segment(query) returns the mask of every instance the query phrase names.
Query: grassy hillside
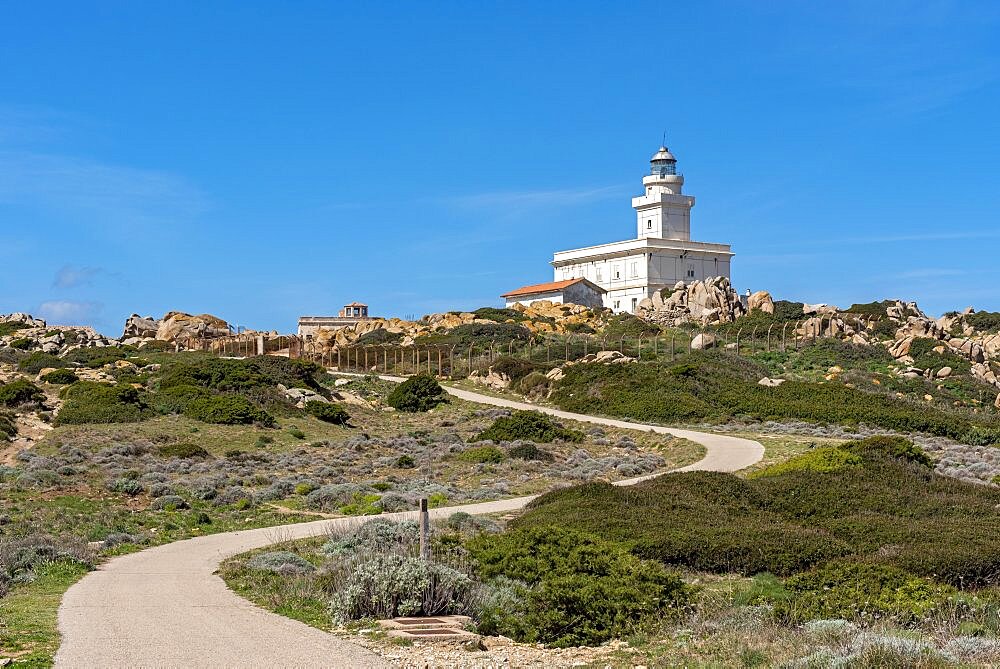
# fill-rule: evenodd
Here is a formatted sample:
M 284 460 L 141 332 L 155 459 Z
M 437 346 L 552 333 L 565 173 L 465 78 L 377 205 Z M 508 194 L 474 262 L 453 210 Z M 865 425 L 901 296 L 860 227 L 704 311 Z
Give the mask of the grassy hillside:
M 974 436 L 977 440 L 1000 441 L 997 417 L 948 404 L 898 397 L 887 373 L 877 376 L 885 365 L 884 350 L 838 344 L 838 351 L 831 352 L 826 345 L 787 358 L 789 364 L 781 369 L 790 379 L 778 387 L 759 386 L 759 379 L 773 374 L 777 361 L 771 360 L 771 368 L 760 362 L 721 352 L 693 352 L 672 363 L 646 362 L 623 365 L 576 365 L 565 368 L 565 378 L 556 385 L 550 399 L 561 408 L 580 413 L 600 413 L 645 421 L 672 422 L 726 421 L 734 418 L 762 421 L 799 420 L 855 426 L 860 424 L 904 432 L 919 432 L 961 440 Z M 815 379 L 809 372 L 819 366 L 826 370 L 828 362 L 842 366 L 841 371 L 849 370 L 854 376 Z M 863 389 L 855 377 L 869 380 Z

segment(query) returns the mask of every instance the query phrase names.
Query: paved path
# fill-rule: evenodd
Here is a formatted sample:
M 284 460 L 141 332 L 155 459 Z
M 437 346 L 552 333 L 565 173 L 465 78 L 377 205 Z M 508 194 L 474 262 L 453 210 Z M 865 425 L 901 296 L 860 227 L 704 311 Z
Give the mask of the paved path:
M 63 642 L 56 656 L 56 667 L 216 667 L 380 667 L 386 664 L 372 652 L 297 621 L 265 611 L 233 593 L 215 573 L 222 561 L 239 553 L 286 540 L 322 535 L 334 528 L 345 529 L 371 518 L 346 518 L 211 535 L 168 544 L 109 560 L 68 590 L 57 614 Z M 757 442 L 746 439 L 574 414 L 448 387 L 450 394 L 469 401 L 505 407 L 533 409 L 567 419 L 616 427 L 669 434 L 701 443 L 706 449 L 706 457 L 683 470 L 737 471 L 762 459 L 764 448 Z M 430 510 L 433 517 L 445 517 L 459 510 L 478 515 L 522 509 L 533 497 L 511 499 Z M 383 517 L 416 518 L 415 511 Z M 616 483 L 626 486 L 651 477 L 647 476 Z

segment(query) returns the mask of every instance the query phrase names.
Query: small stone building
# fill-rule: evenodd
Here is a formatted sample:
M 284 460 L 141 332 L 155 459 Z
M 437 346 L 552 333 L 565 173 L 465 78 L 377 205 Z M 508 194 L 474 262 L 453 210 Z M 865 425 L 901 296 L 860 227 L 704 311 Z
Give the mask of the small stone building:
M 560 281 L 525 286 L 509 292 L 502 295 L 508 308 L 517 304 L 530 305 L 533 301 L 546 300 L 556 304 L 569 303 L 599 309 L 603 307 L 604 296 L 607 291 L 584 277 Z
M 355 325 L 360 322 L 370 320 L 368 305 L 358 302 L 353 302 L 344 306 L 337 316 L 301 316 L 298 320 L 298 336 L 307 339 L 311 339 L 319 329 L 337 329 Z

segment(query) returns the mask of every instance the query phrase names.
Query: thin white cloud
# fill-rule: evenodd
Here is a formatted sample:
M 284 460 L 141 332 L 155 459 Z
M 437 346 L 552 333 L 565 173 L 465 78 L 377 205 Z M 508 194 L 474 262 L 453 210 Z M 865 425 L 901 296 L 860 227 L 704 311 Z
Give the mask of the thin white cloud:
M 891 275 L 891 278 L 900 279 L 910 279 L 933 278 L 960 276 L 968 275 L 968 271 L 955 269 L 933 268 L 926 268 L 902 272 Z
M 19 151 L 0 151 L 0 203 L 24 205 L 68 212 L 84 221 L 97 219 L 104 225 L 129 228 L 144 227 L 151 223 L 190 218 L 207 209 L 206 199 L 198 190 L 184 180 L 167 172 L 112 165 L 75 157 Z
M 104 269 L 97 267 L 77 267 L 70 265 L 65 265 L 57 271 L 56 275 L 53 282 L 53 287 L 58 288 L 71 288 L 88 284 L 97 276 L 105 272 Z
M 509 191 L 489 192 L 447 197 L 433 198 L 432 202 L 463 208 L 475 209 L 486 208 L 496 209 L 511 208 L 529 208 L 571 204 L 580 204 L 602 200 L 620 196 L 625 187 L 621 186 L 607 186 L 598 188 L 541 190 L 527 191 Z
M 855 244 L 888 243 L 923 241 L 975 240 L 980 239 L 995 239 L 1000 238 L 1000 231 L 985 231 L 978 231 L 947 233 L 923 233 L 899 235 L 853 237 L 831 240 L 822 243 L 851 243 Z
M 103 306 L 101 302 L 83 301 L 54 300 L 44 302 L 37 308 L 37 314 L 51 324 L 68 325 L 91 325 L 95 319 L 99 316 Z

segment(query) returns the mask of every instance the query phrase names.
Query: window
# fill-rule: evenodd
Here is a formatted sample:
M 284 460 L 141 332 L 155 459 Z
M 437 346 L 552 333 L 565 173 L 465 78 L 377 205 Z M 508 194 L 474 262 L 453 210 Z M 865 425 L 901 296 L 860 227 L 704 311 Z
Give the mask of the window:
M 695 276 L 695 270 L 694 265 L 689 264 L 687 270 L 687 277 L 690 278 L 694 278 Z
M 620 302 L 619 300 L 615 300 L 613 303 L 613 307 L 615 311 L 616 310 L 620 309 Z
M 614 279 L 620 279 L 620 266 L 616 265 L 615 267 L 614 265 Z
M 600 283 L 603 279 L 602 273 L 602 269 L 600 267 L 596 268 L 596 281 Z
M 630 269 L 630 276 L 634 278 L 639 276 L 638 275 L 638 263 L 636 262 L 631 262 Z
M 637 304 L 637 298 L 632 298 L 631 301 L 632 310 L 633 312 L 636 310 Z

